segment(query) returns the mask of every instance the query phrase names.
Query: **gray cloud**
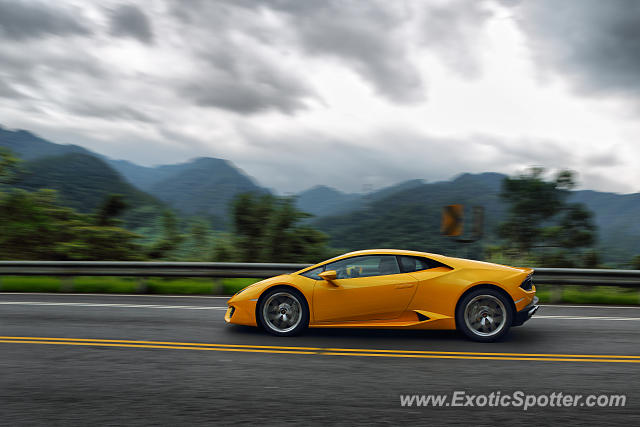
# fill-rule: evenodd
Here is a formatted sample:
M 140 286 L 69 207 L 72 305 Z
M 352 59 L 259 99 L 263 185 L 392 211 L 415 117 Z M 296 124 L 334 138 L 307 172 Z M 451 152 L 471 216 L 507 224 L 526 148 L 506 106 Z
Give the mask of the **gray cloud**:
M 237 163 L 265 185 L 283 191 L 297 192 L 317 184 L 325 184 L 348 191 L 361 191 L 364 186 L 380 188 L 402 181 L 419 178 L 430 181 L 447 179 L 463 172 L 477 173 L 490 171 L 494 172 L 513 173 L 529 165 L 542 164 L 550 168 L 578 168 L 579 164 L 566 164 L 562 157 L 569 152 L 560 143 L 533 140 L 521 141 L 477 136 L 473 137 L 440 137 L 406 129 L 390 128 L 374 132 L 364 132 L 356 141 L 322 134 L 297 133 L 266 135 L 249 127 L 240 130 L 248 144 L 242 156 L 235 157 Z M 322 162 L 322 167 L 318 167 L 318 159 L 330 160 Z M 556 157 L 551 164 L 548 159 Z
M 574 157 L 572 150 L 565 145 L 557 141 L 548 140 L 537 138 L 536 139 L 524 138 L 513 140 L 482 136 L 475 136 L 473 139 L 475 143 L 493 148 L 503 161 L 513 164 L 531 164 L 542 165 L 553 168 L 564 168 L 571 167 Z
M 585 171 L 577 175 L 578 183 L 581 188 L 588 189 L 600 189 L 605 188 L 605 191 L 614 191 L 620 193 L 625 193 L 640 192 L 635 182 L 630 182 L 621 177 L 614 175 L 603 173 L 594 173 L 589 169 L 585 169 Z
M 280 92 L 288 87 L 278 83 L 274 84 L 248 81 L 239 81 L 229 76 L 213 81 L 192 84 L 184 88 L 184 93 L 190 96 L 198 104 L 202 106 L 210 106 L 232 111 L 243 114 L 252 114 L 271 109 L 275 109 L 287 114 L 291 114 L 304 107 L 303 101 L 296 96 L 297 92 Z
M 154 37 L 152 27 L 150 22 L 146 15 L 137 7 L 133 5 L 121 5 L 112 11 L 110 23 L 111 25 L 111 34 L 122 37 L 131 37 L 148 44 L 153 42 Z
M 107 100 L 100 102 L 93 100 L 75 100 L 65 105 L 66 109 L 74 114 L 83 116 L 99 118 L 105 120 L 121 119 L 149 123 L 153 122 L 150 116 L 129 106 L 123 105 Z
M 89 52 L 83 50 L 79 51 L 70 43 L 65 43 L 65 49 L 58 49 L 57 41 L 49 40 L 45 43 L 32 44 L 29 48 L 29 54 L 25 54 L 24 47 L 19 43 L 8 43 L 0 44 L 0 62 L 2 66 L 0 73 L 0 88 L 4 86 L 2 93 L 5 98 L 21 99 L 24 103 L 38 103 L 49 98 L 64 106 L 64 98 L 60 96 L 63 90 L 75 96 L 86 96 L 86 90 L 77 90 L 83 85 L 92 82 L 101 82 L 98 87 L 103 86 L 110 80 L 112 71 L 107 71 L 98 60 Z
M 632 0 L 565 0 L 561 1 L 549 0 L 539 0 L 516 3 L 513 10 L 519 18 L 519 22 L 528 36 L 536 58 L 536 62 L 568 78 L 578 91 L 587 94 L 612 94 L 636 97 L 640 90 L 640 2 Z
M 623 134 L 635 136 L 629 117 L 603 116 L 603 122 L 626 127 L 609 139 L 629 150 L 619 157 L 598 155 L 584 129 L 576 129 L 571 145 L 537 136 L 558 134 L 554 120 L 535 128 L 480 124 L 481 132 L 503 134 L 511 129 L 512 137 L 496 138 L 468 136 L 475 129 L 461 122 L 472 113 L 461 100 L 442 103 L 451 116 L 439 123 L 429 108 L 404 106 L 425 99 L 429 69 L 420 69 L 436 60 L 467 80 L 481 74 L 484 25 L 491 16 L 484 2 L 455 0 L 445 2 L 325 0 L 172 0 L 130 3 L 138 6 L 121 6 L 121 0 L 106 0 L 102 3 L 68 1 L 33 3 L 0 1 L 0 113 L 8 124 L 43 132 L 46 137 L 59 135 L 60 142 L 75 142 L 108 154 L 145 163 L 169 163 L 200 155 L 220 156 L 236 162 L 267 185 L 282 191 L 296 191 L 322 182 L 351 192 L 361 190 L 363 183 L 379 187 L 411 178 L 444 179 L 462 172 L 500 171 L 510 173 L 532 164 L 600 172 L 614 167 L 632 177 L 633 146 L 620 141 Z M 584 93 L 620 92 L 625 96 L 638 95 L 636 32 L 631 20 L 605 4 L 584 2 L 589 11 L 579 10 L 578 3 L 537 1 L 514 6 L 540 64 L 569 76 Z M 358 76 L 374 93 L 322 110 L 324 83 L 330 97 L 335 87 L 326 77 L 346 75 L 345 70 Z M 500 96 L 486 101 L 488 117 L 502 108 L 511 97 Z M 117 37 L 131 37 L 144 43 L 124 46 Z M 629 5 L 626 13 L 632 16 L 637 8 Z M 320 169 L 318 159 L 331 160 Z M 470 84 L 484 88 L 482 79 Z M 445 91 L 449 76 L 441 77 Z M 84 17 L 101 17 L 91 23 Z M 598 187 L 596 175 L 589 183 Z M 442 96 L 462 97 L 459 92 Z M 141 57 L 128 60 L 133 52 Z
M 11 99 L 22 98 L 26 96 L 21 92 L 17 90 L 11 85 L 1 80 L 0 81 L 0 97 L 5 98 L 9 98 Z
M 38 38 L 45 36 L 60 36 L 87 35 L 92 33 L 83 23 L 79 22 L 77 15 L 63 8 L 52 8 L 48 4 L 35 1 L 22 1 L 0 0 L 0 35 L 13 40 L 22 40 Z
M 608 151 L 606 152 L 602 152 L 598 154 L 589 155 L 584 158 L 585 162 L 588 166 L 595 167 L 611 167 L 621 165 L 624 163 L 622 161 L 614 151 Z
M 314 2 L 293 1 L 274 1 L 272 6 L 289 15 L 290 25 L 294 26 L 304 50 L 308 53 L 335 57 L 349 65 L 366 80 L 370 82 L 380 94 L 395 102 L 403 103 L 423 100 L 425 96 L 424 84 L 414 64 L 409 60 L 406 43 L 401 35 L 402 24 L 408 18 L 406 11 L 389 6 L 390 2 L 346 2 L 336 1 Z
M 246 0 L 220 0 L 216 1 L 198 1 L 172 3 L 174 15 L 188 25 L 208 25 L 219 40 L 229 41 L 228 33 L 240 33 L 265 46 L 273 46 L 279 42 L 287 45 L 287 50 L 300 50 L 303 54 L 317 57 L 332 58 L 355 72 L 375 88 L 377 92 L 392 101 L 401 103 L 421 101 L 425 95 L 424 85 L 418 71 L 408 58 L 407 45 L 401 30 L 408 17 L 406 11 L 387 2 L 377 1 L 361 2 L 328 0 L 324 1 L 272 0 L 254 1 Z M 279 16 L 284 22 L 277 29 L 265 23 L 265 12 Z M 238 54 L 238 50 L 233 50 L 234 55 Z
M 201 54 L 200 59 L 204 61 L 206 70 L 196 82 L 189 82 L 184 88 L 184 92 L 196 101 L 199 105 L 216 107 L 244 114 L 251 114 L 270 109 L 275 109 L 285 113 L 291 114 L 306 107 L 305 100 L 315 97 L 312 89 L 305 84 L 299 76 L 283 68 L 266 58 L 261 58 L 257 53 L 253 55 L 251 50 L 239 49 L 229 53 L 228 48 L 234 45 L 233 41 L 229 40 L 223 49 L 216 49 Z
M 456 0 L 446 4 L 433 6 L 425 10 L 421 20 L 421 24 L 424 44 L 433 51 L 453 70 L 459 74 L 468 77 L 477 77 L 481 72 L 478 55 L 477 43 L 485 23 L 493 15 L 482 2 L 477 1 L 471 2 L 460 0 Z
M 427 48 L 458 74 L 468 77 L 478 76 L 480 69 L 473 47 L 490 13 L 479 2 L 467 3 L 460 0 L 440 5 L 376 0 L 364 2 L 331 0 L 317 1 L 277 0 L 227 0 L 207 1 L 194 0 L 187 2 L 169 2 L 170 9 L 186 33 L 195 29 L 206 30 L 202 35 L 194 37 L 196 55 L 207 59 L 212 66 L 195 83 L 186 86 L 184 93 L 198 103 L 243 113 L 252 113 L 272 109 L 290 114 L 305 107 L 306 101 L 317 96 L 304 82 L 304 78 L 249 49 L 248 43 L 265 50 L 281 50 L 282 56 L 294 52 L 314 58 L 328 59 L 355 72 L 382 96 L 395 103 L 404 104 L 424 101 L 427 93 L 425 82 L 418 67 L 412 61 L 407 37 L 414 37 L 417 44 Z M 273 16 L 280 19 L 279 25 L 274 23 Z
M 252 114 L 273 110 L 289 114 L 305 109 L 309 100 L 317 98 L 317 94 L 305 81 L 303 76 L 278 61 L 286 55 L 274 42 L 281 37 L 282 29 L 264 21 L 260 8 L 223 1 L 207 2 L 193 1 L 172 3 L 172 11 L 180 26 L 179 30 L 188 42 L 187 50 L 194 65 L 194 73 L 178 83 L 176 88 L 180 96 L 185 97 L 200 106 L 213 107 L 242 114 Z

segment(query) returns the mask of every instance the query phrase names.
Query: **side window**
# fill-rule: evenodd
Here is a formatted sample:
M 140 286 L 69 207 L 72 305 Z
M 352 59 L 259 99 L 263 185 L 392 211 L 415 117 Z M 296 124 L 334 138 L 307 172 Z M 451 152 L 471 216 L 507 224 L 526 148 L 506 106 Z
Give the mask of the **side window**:
M 399 260 L 401 269 L 403 273 L 425 270 L 438 267 L 447 267 L 447 266 L 437 261 L 427 258 L 408 256 L 398 256 Z
M 320 273 L 324 271 L 324 266 L 322 266 L 311 270 L 309 270 L 303 273 L 300 274 L 303 276 L 312 279 L 316 280 L 320 280 L 322 279 L 319 275 Z
M 382 275 L 399 274 L 400 272 L 396 257 L 391 255 L 374 255 L 370 256 L 361 256 L 344 259 L 325 265 L 325 270 L 335 270 L 337 273 L 337 278 L 342 279 L 364 277 L 368 277 Z

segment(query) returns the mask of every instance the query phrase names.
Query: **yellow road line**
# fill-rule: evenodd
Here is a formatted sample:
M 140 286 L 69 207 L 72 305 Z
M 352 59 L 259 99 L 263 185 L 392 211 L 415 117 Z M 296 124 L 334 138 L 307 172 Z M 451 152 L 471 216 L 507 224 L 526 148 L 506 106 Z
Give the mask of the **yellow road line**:
M 91 342 L 75 342 L 53 341 L 6 340 L 0 339 L 0 343 L 16 343 L 39 344 L 67 345 L 76 346 L 96 346 L 113 347 L 136 348 L 178 349 L 187 350 L 222 351 L 253 352 L 266 353 L 304 354 L 319 354 L 316 352 L 292 351 L 269 349 L 255 349 L 233 348 L 209 347 L 187 346 L 152 345 L 138 344 L 126 344 Z
M 364 356 L 391 357 L 414 358 L 456 359 L 489 360 L 508 360 L 531 361 L 536 361 L 589 362 L 636 363 L 640 363 L 640 360 L 626 359 L 614 359 L 592 358 L 564 358 L 542 357 L 500 357 L 478 356 L 462 355 L 408 354 L 379 353 L 339 352 L 322 352 L 319 354 L 327 355 L 350 356 Z
M 169 345 L 192 346 L 219 347 L 257 348 L 260 349 L 276 349 L 297 350 L 314 351 L 327 350 L 324 348 L 303 347 L 283 346 L 253 345 L 227 344 L 203 343 L 185 342 L 146 341 L 142 340 L 127 340 L 105 339 L 92 339 L 70 338 L 29 337 L 22 337 L 0 336 L 0 340 L 10 339 L 11 340 L 35 340 L 65 341 L 112 343 L 131 343 L 148 344 Z
M 65 338 L 35 337 L 22 337 L 0 336 L 0 340 L 10 339 L 11 340 L 32 340 L 65 341 L 119 343 L 190 346 L 199 347 L 230 347 L 264 349 L 295 350 L 317 352 L 336 352 L 340 353 L 344 352 L 348 353 L 352 352 L 377 353 L 394 353 L 411 354 L 444 355 L 481 356 L 496 357 L 494 356 L 509 357 L 543 357 L 547 358 L 551 357 L 560 358 L 607 358 L 640 359 L 639 355 L 602 355 L 592 354 L 588 355 L 572 354 L 521 353 L 485 352 L 434 351 L 410 350 L 369 349 L 355 348 L 332 348 L 310 347 L 282 346 L 256 345 L 224 344 L 189 342 L 179 342 L 103 339 Z
M 137 348 L 174 349 L 189 350 L 222 351 L 285 354 L 315 354 L 339 356 L 397 357 L 408 358 L 455 359 L 490 360 L 549 361 L 584 362 L 640 363 L 640 356 L 608 355 L 539 354 L 521 353 L 493 353 L 399 350 L 367 349 L 318 348 L 310 347 L 270 346 L 200 343 L 192 343 L 157 341 L 116 340 L 98 339 L 67 338 L 21 337 L 0 336 L 0 343 L 46 344 L 61 345 Z
M 445 351 L 430 351 L 408 350 L 396 350 L 374 349 L 365 349 L 325 348 L 324 351 L 339 352 L 347 352 L 352 351 L 363 352 L 386 353 L 405 353 L 414 354 L 437 355 L 454 355 L 477 356 L 503 356 L 508 357 L 512 356 L 519 357 L 537 357 L 578 358 L 615 358 L 636 359 L 640 359 L 640 356 L 635 356 L 631 355 L 627 356 L 621 355 L 598 355 L 594 354 L 590 355 L 568 354 L 554 354 L 532 353 L 511 353 L 489 352 L 467 352 Z

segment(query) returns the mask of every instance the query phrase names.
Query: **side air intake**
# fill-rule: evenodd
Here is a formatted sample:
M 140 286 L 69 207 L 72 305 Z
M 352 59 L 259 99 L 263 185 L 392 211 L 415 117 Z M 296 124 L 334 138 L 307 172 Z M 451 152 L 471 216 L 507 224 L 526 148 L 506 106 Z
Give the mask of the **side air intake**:
M 417 316 L 419 321 L 423 321 L 430 320 L 430 318 L 429 317 L 422 314 L 418 312 L 416 312 Z
M 532 275 L 530 275 L 521 283 L 520 287 L 525 290 L 527 291 L 531 291 L 532 289 L 533 284 Z

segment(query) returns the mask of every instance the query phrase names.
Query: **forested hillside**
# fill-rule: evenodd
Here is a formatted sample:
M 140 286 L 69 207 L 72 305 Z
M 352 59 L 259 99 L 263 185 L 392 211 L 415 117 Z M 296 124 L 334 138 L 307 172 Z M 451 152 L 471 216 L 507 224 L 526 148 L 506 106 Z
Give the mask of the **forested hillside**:
M 45 188 L 58 190 L 58 202 L 82 212 L 92 212 L 111 194 L 121 194 L 128 206 L 123 217 L 130 228 L 153 234 L 159 231 L 159 219 L 167 207 L 178 213 L 177 227 L 185 228 L 190 219 L 196 217 L 218 230 L 234 231 L 230 215 L 231 202 L 243 193 L 270 194 L 266 190 L 230 162 L 222 159 L 202 158 L 183 163 L 153 167 L 142 166 L 123 160 L 112 160 L 78 146 L 55 144 L 24 130 L 9 130 L 0 127 L 0 147 L 7 148 L 22 160 L 14 185 L 27 191 Z M 486 247 L 498 244 L 497 225 L 505 220 L 506 206 L 500 196 L 501 187 L 506 176 L 498 173 L 461 174 L 451 181 L 427 183 L 418 179 L 404 182 L 368 193 L 347 193 L 325 186 L 317 186 L 299 194 L 295 203 L 299 210 L 313 214 L 314 218 L 306 219 L 305 224 L 316 226 L 330 236 L 330 246 L 346 250 L 375 247 L 392 247 L 481 256 Z M 593 214 L 598 230 L 596 247 L 603 261 L 624 267 L 640 250 L 640 194 L 619 194 L 582 190 L 572 192 L 567 201 L 584 204 Z M 477 205 L 485 207 L 485 235 L 480 243 L 464 246 L 440 235 L 440 223 L 442 207 L 449 204 L 463 204 L 468 208 Z

